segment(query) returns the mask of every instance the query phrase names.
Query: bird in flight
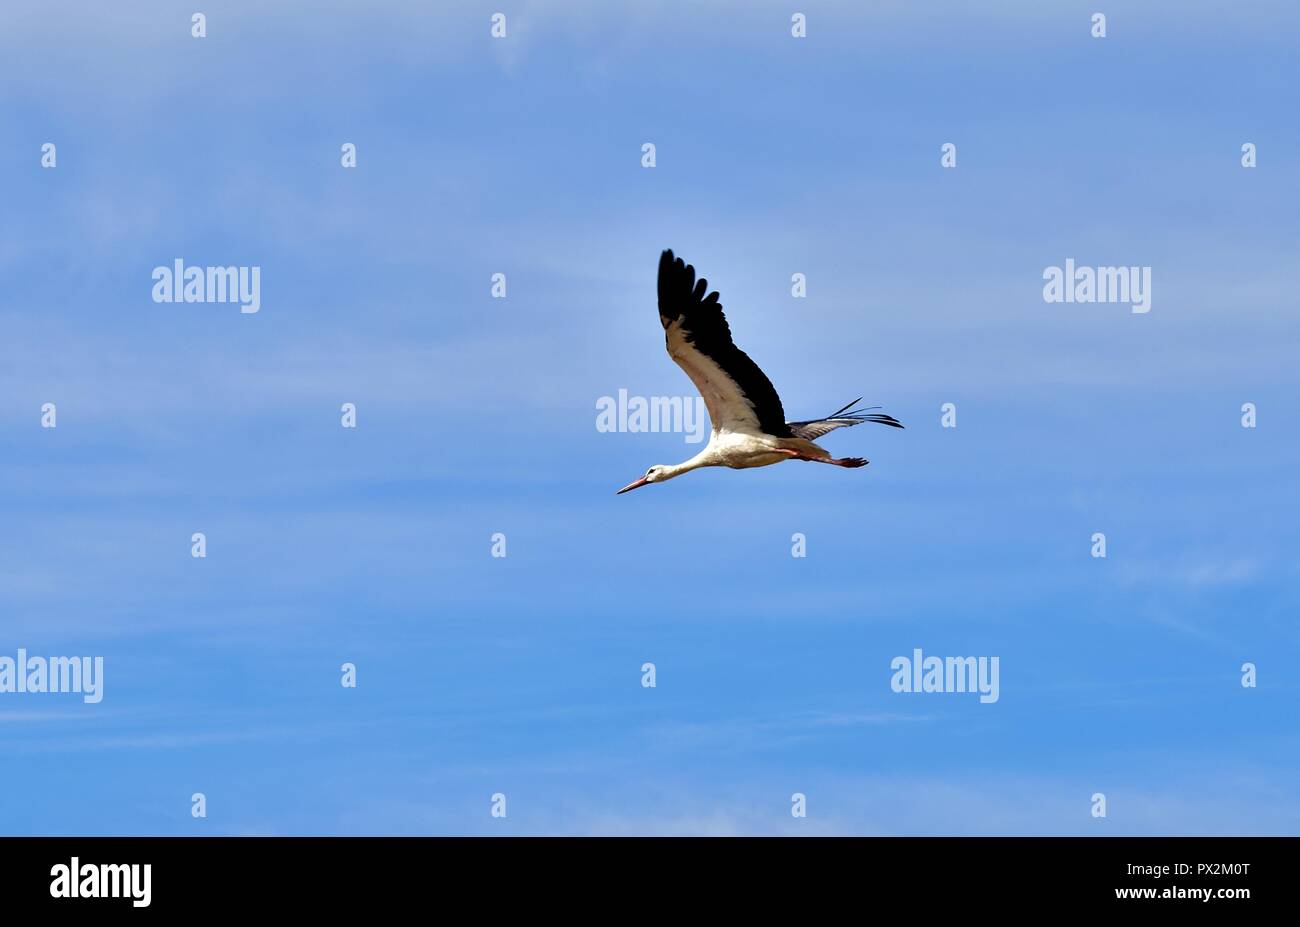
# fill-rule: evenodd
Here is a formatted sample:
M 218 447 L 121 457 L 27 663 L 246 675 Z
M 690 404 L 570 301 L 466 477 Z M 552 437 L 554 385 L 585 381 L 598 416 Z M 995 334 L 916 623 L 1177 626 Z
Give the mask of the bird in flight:
M 712 433 L 704 450 L 683 463 L 651 466 L 644 476 L 618 490 L 618 495 L 651 483 L 663 482 L 700 467 L 724 466 L 736 469 L 766 466 L 789 460 L 804 460 L 855 469 L 869 463 L 863 458 L 836 458 L 813 441 L 835 429 L 870 421 L 902 429 L 902 424 L 888 414 L 857 408 L 858 399 L 825 418 L 787 423 L 780 397 L 764 372 L 734 343 L 716 291 L 709 294 L 706 279 L 695 280 L 695 269 L 668 250 L 661 254 L 658 273 L 658 304 L 669 356 L 684 370 L 701 394 L 711 417 Z

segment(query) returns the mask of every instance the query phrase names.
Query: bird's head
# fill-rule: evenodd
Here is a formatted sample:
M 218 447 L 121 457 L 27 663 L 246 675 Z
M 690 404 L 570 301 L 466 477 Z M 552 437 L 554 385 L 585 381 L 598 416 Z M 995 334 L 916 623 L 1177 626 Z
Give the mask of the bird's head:
M 616 494 L 622 494 L 650 483 L 666 481 L 676 475 L 667 465 L 654 465 L 649 468 L 644 476 L 634 481 L 616 492 Z

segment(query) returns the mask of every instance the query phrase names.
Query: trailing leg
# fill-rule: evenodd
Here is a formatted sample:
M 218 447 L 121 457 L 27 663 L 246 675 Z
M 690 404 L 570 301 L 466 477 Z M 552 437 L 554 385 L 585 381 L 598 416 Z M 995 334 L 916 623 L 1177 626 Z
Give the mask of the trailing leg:
M 830 457 L 818 457 L 803 454 L 797 451 L 788 450 L 784 451 L 794 459 L 833 465 L 848 468 L 859 468 L 867 465 L 869 461 L 862 458 L 848 458 L 838 459 Z

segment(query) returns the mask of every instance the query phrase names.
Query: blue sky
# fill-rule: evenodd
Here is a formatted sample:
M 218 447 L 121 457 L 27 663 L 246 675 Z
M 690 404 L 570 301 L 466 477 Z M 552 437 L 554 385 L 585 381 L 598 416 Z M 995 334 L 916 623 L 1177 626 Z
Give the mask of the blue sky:
M 530 3 L 313 3 L 207 5 L 208 38 L 190 38 L 191 4 L 6 4 L 0 14 L 0 280 L 0 653 L 103 655 L 106 696 L 0 693 L 0 832 L 10 834 L 452 834 L 565 833 L 1124 834 L 1300 832 L 1297 468 L 1297 61 L 1300 15 L 1292 3 L 954 4 Z M 598 433 L 594 403 L 605 394 L 690 395 L 690 383 L 663 352 L 653 277 L 663 247 L 675 248 L 719 289 L 737 340 L 770 374 L 792 418 L 812 418 L 862 394 L 905 421 L 906 432 L 864 426 L 827 437 L 833 452 L 872 459 L 864 471 L 789 465 L 745 472 L 704 471 L 616 498 L 612 491 L 645 470 L 695 453 L 679 434 Z M 175 260 L 262 267 L 262 309 L 152 302 L 152 269 Z M 891 692 L 889 661 L 918 647 L 928 654 L 999 656 L 1001 699 Z M 1043 302 L 1042 269 L 1065 262 L 1152 266 L 1153 308 Z M 808 13 L 808 38 L 789 37 L 793 10 Z M 339 427 L 341 403 L 357 403 L 358 428 Z M 1107 38 L 1089 36 L 1094 9 L 1108 13 Z M 58 404 L 58 428 L 39 427 L 44 402 Z M 488 36 L 494 11 L 507 13 L 507 38 Z M 942 143 L 958 145 L 958 167 L 939 167 Z M 791 793 L 808 795 L 808 818 L 790 816 Z M 339 167 L 342 143 L 357 145 L 358 168 Z M 1258 145 L 1258 168 L 1240 167 L 1242 143 Z M 807 274 L 808 298 L 790 298 L 793 272 Z M 192 532 L 208 535 L 208 557 L 190 557 Z M 489 297 L 495 272 L 508 274 L 508 298 Z M 1242 403 L 1257 404 L 1258 428 L 1240 427 Z M 358 666 L 357 688 L 339 686 L 343 661 Z M 944 402 L 957 404 L 958 428 L 939 427 Z M 40 168 L 42 143 L 57 144 L 57 168 Z M 490 557 L 492 533 L 507 534 L 508 557 Z M 1095 531 L 1107 534 L 1107 559 L 1089 556 Z M 657 688 L 640 686 L 643 662 L 657 664 Z M 1090 816 L 1092 793 L 1106 793 L 1107 818 Z M 1246 661 L 1258 665 L 1258 688 L 1239 684 Z M 207 795 L 207 818 L 190 816 L 192 793 Z M 657 167 L 640 167 L 642 143 L 657 145 Z M 790 557 L 793 533 L 807 535 L 808 557 Z M 489 816 L 495 792 L 507 794 L 508 817 Z

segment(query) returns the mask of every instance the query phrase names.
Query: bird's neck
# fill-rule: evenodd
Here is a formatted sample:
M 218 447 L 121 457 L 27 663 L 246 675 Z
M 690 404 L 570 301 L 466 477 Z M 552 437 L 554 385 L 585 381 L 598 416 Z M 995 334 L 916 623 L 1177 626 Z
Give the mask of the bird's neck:
M 717 465 L 713 459 L 711 447 L 707 447 L 693 457 L 678 464 L 665 466 L 669 474 L 668 478 L 672 478 L 695 469 L 708 466 Z

